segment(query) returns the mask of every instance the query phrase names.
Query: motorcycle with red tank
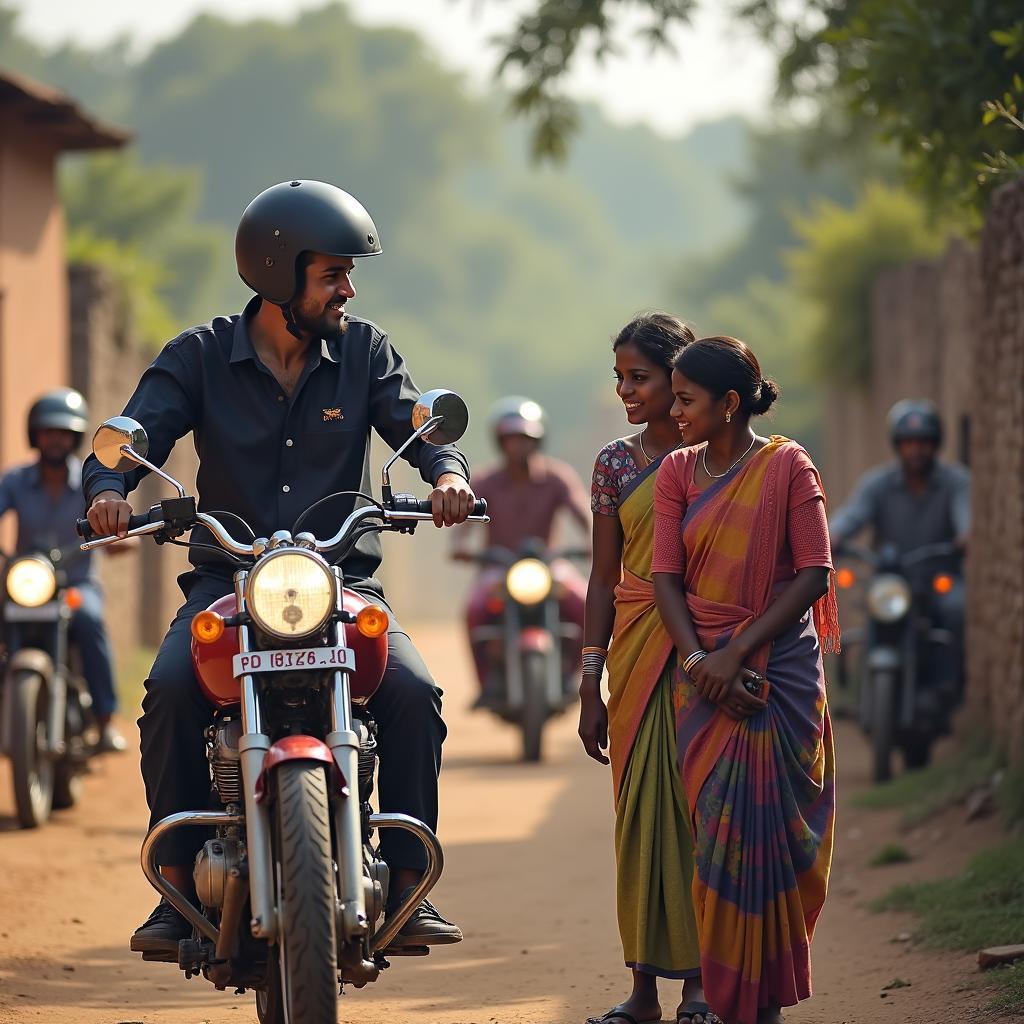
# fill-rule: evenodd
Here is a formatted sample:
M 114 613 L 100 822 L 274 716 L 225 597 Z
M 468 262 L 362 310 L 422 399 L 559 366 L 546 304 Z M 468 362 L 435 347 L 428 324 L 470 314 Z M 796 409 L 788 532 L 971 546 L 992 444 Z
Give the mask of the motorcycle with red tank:
M 196 615 L 191 624 L 196 677 L 214 712 L 206 736 L 212 787 L 222 807 L 173 813 L 152 827 L 142 846 L 142 869 L 151 885 L 193 925 L 193 936 L 179 943 L 176 961 L 187 977 L 202 975 L 220 989 L 255 990 L 257 1014 L 262 1024 L 335 1024 L 340 983 L 360 987 L 377 980 L 393 955 L 427 955 L 429 947 L 391 946 L 396 935 L 441 875 L 444 854 L 435 835 L 424 823 L 404 814 L 374 812 L 370 804 L 376 760 L 375 726 L 366 706 L 381 681 L 387 661 L 387 612 L 345 587 L 340 563 L 361 535 L 370 531 L 412 533 L 420 521 L 431 519 L 430 502 L 392 492 L 388 470 L 414 439 L 445 445 L 459 439 L 468 425 L 468 409 L 457 394 L 439 389 L 422 395 L 413 408 L 413 435 L 384 467 L 381 502 L 367 495 L 326 541 L 299 530 L 310 509 L 291 528 L 263 538 L 238 541 L 216 516 L 201 512 L 179 483 L 146 460 L 148 441 L 141 425 L 126 417 L 112 417 L 97 430 L 92 450 L 103 465 L 120 473 L 141 464 L 174 486 L 178 495 L 130 518 L 128 536 L 151 535 L 162 544 L 198 527 L 237 562 L 233 592 Z M 405 829 L 417 837 L 426 850 L 428 869 L 398 909 L 384 920 L 390 873 L 374 842 L 374 833 L 387 828 Z M 196 857 L 193 871 L 199 909 L 161 875 L 156 862 L 157 843 L 172 830 L 203 825 L 213 832 Z M 86 519 L 78 523 L 85 549 L 117 542 L 117 537 L 94 537 Z M 486 503 L 479 501 L 470 521 L 487 522 Z

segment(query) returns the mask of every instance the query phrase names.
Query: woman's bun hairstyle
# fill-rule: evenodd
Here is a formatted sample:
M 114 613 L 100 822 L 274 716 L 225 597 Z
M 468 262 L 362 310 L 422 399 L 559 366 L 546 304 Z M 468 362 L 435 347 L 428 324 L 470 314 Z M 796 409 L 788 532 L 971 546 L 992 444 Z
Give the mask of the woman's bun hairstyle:
M 760 366 L 754 354 L 744 342 L 730 336 L 714 336 L 697 340 L 683 349 L 675 359 L 674 369 L 710 393 L 717 401 L 733 390 L 740 396 L 740 410 L 748 416 L 766 414 L 781 394 L 776 382 L 763 376 Z
M 776 382 L 769 378 L 761 379 L 758 395 L 750 405 L 749 410 L 752 415 L 765 415 L 780 396 L 780 389 Z

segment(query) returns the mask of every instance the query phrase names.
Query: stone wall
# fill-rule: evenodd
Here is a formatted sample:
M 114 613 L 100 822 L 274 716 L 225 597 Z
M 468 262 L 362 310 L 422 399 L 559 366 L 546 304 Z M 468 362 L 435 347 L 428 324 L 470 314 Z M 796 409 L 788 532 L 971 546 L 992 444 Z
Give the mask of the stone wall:
M 978 248 L 956 241 L 939 261 L 913 263 L 881 274 L 873 287 L 871 317 L 872 376 L 866 388 L 828 391 L 823 469 L 833 506 L 843 501 L 863 470 L 893 457 L 886 433 L 886 412 L 899 398 L 930 398 L 939 404 L 944 420 L 946 440 L 943 457 L 969 463 L 973 473 L 974 521 L 968 562 L 968 703 L 1016 760 L 1024 757 L 1024 181 L 1006 187 L 995 196 Z
M 974 367 L 971 433 L 972 464 L 974 473 L 974 517 L 968 582 L 972 590 L 969 618 L 970 702 L 987 717 L 998 745 L 1007 747 L 1016 760 L 1024 759 L 1024 181 L 1003 188 L 995 195 L 981 239 L 980 267 L 984 290 L 980 322 L 972 354 Z

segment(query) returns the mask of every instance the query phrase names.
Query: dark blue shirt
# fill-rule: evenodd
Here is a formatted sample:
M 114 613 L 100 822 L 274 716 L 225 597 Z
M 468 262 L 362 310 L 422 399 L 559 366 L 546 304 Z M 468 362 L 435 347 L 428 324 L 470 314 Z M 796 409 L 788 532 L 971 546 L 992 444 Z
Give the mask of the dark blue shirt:
M 149 461 L 162 466 L 176 441 L 191 431 L 199 458 L 197 485 L 200 511 L 229 511 L 243 518 L 260 537 L 291 527 L 301 512 L 326 495 L 347 489 L 371 493 L 369 461 L 371 427 L 395 450 L 412 434 L 411 413 L 419 392 L 386 334 L 369 321 L 350 316 L 344 337 L 310 346 L 306 364 L 290 399 L 255 351 L 246 325 L 260 303 L 254 298 L 241 315 L 222 317 L 190 329 L 167 344 L 143 376 L 123 412 L 141 423 L 150 438 Z M 447 471 L 469 478 L 467 459 L 454 446 L 433 446 L 417 440 L 404 455 L 431 486 Z M 91 455 L 84 465 L 83 483 L 87 504 L 104 489 L 129 494 L 148 471 L 141 468 L 123 475 L 109 471 Z M 347 580 L 371 580 L 382 559 L 377 534 L 365 535 L 342 564 Z M 354 498 L 338 499 L 316 513 L 302 526 L 322 539 L 332 535 L 354 505 Z M 204 551 L 192 551 L 190 558 L 203 573 L 230 574 L 232 568 Z M 196 529 L 192 538 L 214 542 L 204 530 Z M 224 524 L 242 540 L 241 530 Z
M 95 574 L 92 552 L 79 552 L 78 546 L 81 542 L 75 530 L 75 522 L 83 513 L 82 488 L 82 462 L 73 456 L 68 459 L 68 481 L 56 501 L 43 485 L 38 461 L 13 468 L 0 477 L 0 516 L 13 509 L 18 517 L 17 554 L 62 549 L 66 555 L 65 566 L 70 584 L 77 585 L 92 580 Z

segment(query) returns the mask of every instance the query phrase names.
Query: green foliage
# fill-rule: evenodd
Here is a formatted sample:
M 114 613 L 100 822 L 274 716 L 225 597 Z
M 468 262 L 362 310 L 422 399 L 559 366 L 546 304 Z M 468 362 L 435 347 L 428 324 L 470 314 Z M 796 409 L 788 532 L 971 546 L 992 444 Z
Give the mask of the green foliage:
M 949 236 L 931 222 L 924 206 L 909 193 L 870 182 L 852 210 L 829 201 L 819 201 L 810 215 L 795 218 L 795 229 L 804 246 L 791 252 L 788 259 L 795 285 L 814 310 L 815 322 L 811 335 L 815 364 L 822 377 L 842 384 L 865 385 L 870 378 L 870 297 L 872 284 L 881 271 L 916 259 L 936 257 L 943 249 Z
M 993 751 L 986 737 L 978 736 L 970 739 L 949 756 L 934 761 L 925 768 L 908 772 L 893 779 L 864 790 L 854 798 L 854 803 L 860 807 L 879 810 L 898 809 L 903 811 L 903 823 L 905 827 L 914 827 L 952 806 L 963 802 L 974 789 L 989 784 L 1002 765 L 1004 759 Z
M 110 273 L 127 308 L 131 323 L 148 346 L 155 347 L 178 332 L 171 311 L 159 295 L 159 286 L 163 273 L 162 267 L 157 263 L 142 256 L 133 245 L 120 243 L 110 237 L 98 237 L 85 228 L 69 231 L 66 245 L 67 257 L 70 264 L 82 263 L 101 266 Z
M 987 947 L 1020 942 L 1020 923 L 1024 914 L 1024 839 L 1017 838 L 985 851 L 974 858 L 963 874 L 944 880 L 899 886 L 871 905 L 875 911 L 890 910 L 915 913 L 920 918 L 914 937 L 927 947 L 973 951 Z M 1005 1010 L 1024 1011 L 1024 978 L 1020 964 L 1011 970 L 993 972 L 990 978 L 1002 990 L 994 1005 Z
M 574 105 L 559 92 L 559 86 L 580 52 L 590 52 L 600 61 L 615 53 L 613 37 L 619 15 L 626 9 L 639 9 L 648 17 L 636 34 L 650 45 L 652 51 L 670 48 L 667 32 L 673 24 L 688 22 L 697 0 L 539 0 L 536 7 L 522 16 L 510 34 L 501 41 L 503 52 L 497 72 L 512 86 L 510 104 L 513 111 L 532 120 L 531 152 L 535 160 L 564 160 L 568 152 L 568 139 L 579 129 L 579 119 Z
M 894 843 L 889 843 L 878 850 L 869 861 L 869 866 L 878 867 L 910 862 L 913 858 L 902 844 Z
M 823 95 L 838 95 L 852 116 L 899 146 L 914 185 L 935 205 L 983 204 L 1000 171 L 1000 153 L 1006 157 L 1004 168 L 1013 168 L 1024 153 L 1024 136 L 999 118 L 986 118 L 986 104 L 1001 99 L 1009 107 L 1014 100 L 1014 76 L 1024 74 L 1024 28 L 1019 0 L 810 0 L 798 12 L 780 0 L 751 0 L 741 12 L 758 20 L 766 35 L 781 46 L 780 77 L 783 93 L 817 99 Z M 996 154 L 986 164 L 978 165 L 987 154 Z
M 227 242 L 226 232 L 194 221 L 201 187 L 201 176 L 195 172 L 160 165 L 145 167 L 133 152 L 83 157 L 63 167 L 61 189 L 69 230 L 69 257 L 75 260 L 96 262 L 107 266 L 126 290 L 142 336 L 153 347 L 177 333 L 175 316 L 210 316 L 203 306 L 209 300 L 219 258 Z

